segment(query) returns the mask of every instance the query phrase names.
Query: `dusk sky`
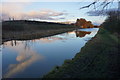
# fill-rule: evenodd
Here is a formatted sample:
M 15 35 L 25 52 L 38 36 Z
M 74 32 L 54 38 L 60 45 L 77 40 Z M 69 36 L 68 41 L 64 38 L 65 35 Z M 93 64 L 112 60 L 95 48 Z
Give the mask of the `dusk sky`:
M 84 9 L 81 9 L 80 11 L 80 7 L 90 4 L 92 2 L 85 2 L 84 0 L 84 3 L 82 0 L 78 0 L 78 1 L 82 1 L 82 2 L 76 2 L 76 0 L 73 2 L 72 2 L 69 0 L 68 0 L 65 2 L 46 2 L 48 1 L 44 2 L 36 0 L 36 2 L 32 0 L 9 0 L 9 3 L 8 0 L 2 0 L 2 11 L 0 11 L 0 14 L 2 14 L 2 19 L 4 20 L 8 20 L 10 16 L 12 19 L 13 17 L 17 20 L 24 19 L 36 20 L 40 21 L 57 22 L 67 22 L 65 21 L 75 22 L 77 18 L 85 18 L 85 19 L 93 22 L 94 23 L 100 24 L 101 23 L 105 20 L 106 17 L 104 16 L 90 16 L 86 13 L 89 11 L 94 10 L 94 8 L 92 7 Z M 113 8 L 116 7 L 118 6 L 116 5 L 118 4 L 114 3 Z M 88 1 L 90 0 L 86 0 Z

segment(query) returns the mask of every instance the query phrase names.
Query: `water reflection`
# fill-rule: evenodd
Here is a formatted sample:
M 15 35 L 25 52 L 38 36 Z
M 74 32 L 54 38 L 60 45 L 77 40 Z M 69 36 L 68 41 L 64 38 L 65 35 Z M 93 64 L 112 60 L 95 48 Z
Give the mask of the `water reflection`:
M 46 43 L 51 43 L 58 40 L 67 40 L 65 38 L 59 37 L 48 37 L 39 39 L 41 41 L 39 42 Z
M 41 38 L 40 39 L 28 40 L 22 41 L 14 40 L 6 42 L 2 45 L 3 47 L 3 77 L 8 78 L 37 78 L 41 77 L 52 69 L 53 69 L 54 66 L 58 65 L 62 65 L 65 59 L 72 59 L 75 55 L 76 53 L 80 51 L 80 50 L 85 44 L 87 42 L 86 39 L 88 40 L 89 37 L 89 39 L 92 38 L 96 34 L 98 30 L 94 29 L 96 30 L 93 29 L 93 31 L 88 31 L 90 30 L 84 31 L 84 28 L 83 30 L 79 30 L 65 33 L 49 37 Z
M 82 31 L 75 31 L 76 33 L 76 37 L 83 37 L 87 34 L 90 34 L 92 32 Z
M 21 62 L 18 64 L 11 64 L 7 67 L 9 68 L 7 73 L 2 77 L 7 78 L 9 78 L 14 75 L 20 73 L 18 72 L 22 72 L 24 70 L 34 62 L 39 59 L 40 59 L 40 56 L 36 54 L 33 55 L 31 55 L 28 59 L 27 57 L 25 61 L 25 56 L 23 55 L 22 57 L 22 55 L 17 57 L 16 60 Z
M 24 71 L 25 69 L 31 65 L 33 65 L 31 64 L 38 60 L 42 60 L 43 58 L 43 56 L 42 56 L 37 53 L 32 49 L 30 49 L 30 45 L 29 47 L 28 42 L 19 42 L 18 40 L 18 42 L 15 40 L 11 40 L 13 41 L 9 41 L 5 43 L 4 42 L 4 47 L 8 47 L 8 48 L 13 50 L 19 53 L 17 54 L 16 58 L 17 64 L 9 64 L 8 67 L 7 71 L 3 76 L 4 78 L 8 78 L 12 77 L 12 76 Z

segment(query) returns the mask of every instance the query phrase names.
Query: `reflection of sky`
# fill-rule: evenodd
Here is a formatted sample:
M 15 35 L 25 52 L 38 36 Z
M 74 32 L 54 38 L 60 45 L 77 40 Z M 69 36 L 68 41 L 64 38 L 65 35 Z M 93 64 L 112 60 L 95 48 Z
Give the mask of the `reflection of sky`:
M 16 41 L 16 46 L 14 40 L 12 41 L 5 42 L 3 46 L 3 76 L 6 77 L 14 77 L 21 78 L 19 77 L 25 78 L 27 77 L 32 78 L 36 78 L 40 77 L 50 71 L 53 67 L 57 65 L 61 65 L 64 61 L 66 59 L 70 59 L 74 57 L 76 53 L 80 51 L 81 47 L 83 47 L 87 41 L 85 40 L 94 36 L 96 32 L 96 29 L 93 29 L 93 31 L 90 35 L 86 35 L 86 36 L 82 38 L 76 37 L 76 36 L 75 32 L 70 32 L 57 35 L 54 36 L 37 39 L 24 41 Z M 13 43 L 15 44 L 10 44 Z
M 14 75 L 23 71 L 28 67 L 34 62 L 40 59 L 40 60 L 44 58 L 43 57 L 39 55 L 34 51 L 33 50 L 28 48 L 29 47 L 25 48 L 25 44 L 22 42 L 18 41 L 18 42 L 17 46 L 13 45 L 12 47 L 11 45 L 11 41 L 9 41 L 3 46 L 7 48 L 7 52 L 5 49 L 6 52 L 4 53 L 4 48 L 3 51 L 4 55 L 3 53 L 3 63 L 6 65 L 3 65 L 3 70 L 5 66 L 5 68 L 7 68 L 7 72 L 6 72 L 4 76 L 3 74 L 3 77 L 8 78 L 13 76 Z M 6 58 L 9 60 L 8 63 L 10 62 L 9 61 L 13 62 L 11 63 L 13 64 L 8 64 L 4 62 L 7 62 L 4 60 L 4 56 L 5 58 L 6 56 L 10 58 Z M 13 58 L 14 58 L 15 61 L 14 62 L 10 59 Z M 6 66 L 7 64 L 7 67 Z
M 39 55 L 33 53 L 32 57 L 31 55 L 30 58 L 24 58 L 27 57 L 23 54 L 22 54 L 19 56 L 17 56 L 16 61 L 20 62 L 21 63 L 15 64 L 10 64 L 8 67 L 8 72 L 2 77 L 8 78 L 22 71 L 23 71 L 34 62 L 39 59 Z M 24 61 L 23 62 L 24 59 L 28 59 Z
M 36 41 L 39 41 L 41 43 L 51 43 L 56 41 L 60 41 L 58 40 L 63 41 L 67 41 L 65 40 L 76 38 L 75 33 L 76 32 L 72 32 L 72 34 L 70 33 L 64 33 L 60 35 L 56 35 L 51 37 L 42 38 L 40 39 L 36 39 Z

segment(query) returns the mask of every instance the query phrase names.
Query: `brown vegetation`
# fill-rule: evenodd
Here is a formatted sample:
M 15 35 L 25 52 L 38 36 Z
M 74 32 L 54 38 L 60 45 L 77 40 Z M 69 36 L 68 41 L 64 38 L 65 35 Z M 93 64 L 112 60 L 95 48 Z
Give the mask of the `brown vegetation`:
M 76 24 L 75 22 L 75 26 L 77 26 L 81 28 L 94 28 L 94 26 L 91 21 L 86 21 L 85 19 L 81 18 L 82 19 L 77 19 Z

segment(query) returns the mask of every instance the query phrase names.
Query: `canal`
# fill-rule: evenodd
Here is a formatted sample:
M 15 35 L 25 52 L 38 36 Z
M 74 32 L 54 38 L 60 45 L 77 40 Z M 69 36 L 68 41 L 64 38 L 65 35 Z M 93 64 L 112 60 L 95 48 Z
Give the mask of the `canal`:
M 95 36 L 99 29 L 97 28 L 91 28 L 87 29 L 80 29 L 76 31 L 76 30 L 73 31 L 60 34 L 48 37 L 46 37 L 38 39 L 29 40 L 25 40 L 19 41 L 21 40 L 15 40 L 4 42 L 2 45 L 2 76 L 5 78 L 39 78 L 46 74 L 50 71 L 56 66 L 59 66 L 63 64 L 65 59 L 72 59 L 76 54 L 76 53 L 80 52 L 81 48 L 93 37 Z

